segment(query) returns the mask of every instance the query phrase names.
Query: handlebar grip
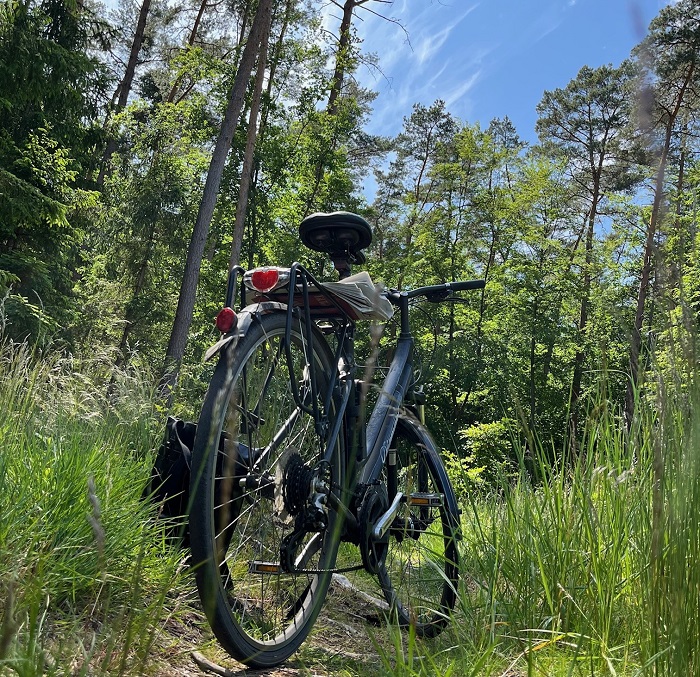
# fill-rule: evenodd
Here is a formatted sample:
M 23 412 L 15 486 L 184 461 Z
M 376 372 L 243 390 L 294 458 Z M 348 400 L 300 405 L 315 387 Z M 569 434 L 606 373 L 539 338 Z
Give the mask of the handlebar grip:
M 404 298 L 412 299 L 418 297 L 424 297 L 431 302 L 440 302 L 446 300 L 449 295 L 454 292 L 484 288 L 486 281 L 482 279 L 481 280 L 461 281 L 450 282 L 441 284 L 422 287 L 407 292 L 396 290 L 389 290 L 386 294 L 389 301 L 395 305 L 400 305 L 401 299 Z
M 482 279 L 477 280 L 461 281 L 446 283 L 449 289 L 454 292 L 459 291 L 481 289 L 485 287 L 486 280 Z

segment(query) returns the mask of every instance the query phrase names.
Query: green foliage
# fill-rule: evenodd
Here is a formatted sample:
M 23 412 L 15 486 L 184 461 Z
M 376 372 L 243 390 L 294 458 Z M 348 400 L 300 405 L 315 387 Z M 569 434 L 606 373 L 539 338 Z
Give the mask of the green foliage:
M 580 178 L 580 200 L 596 202 L 605 199 L 607 192 L 621 191 L 632 188 L 639 179 L 636 162 L 641 156 L 633 130 L 629 127 L 635 71 L 634 62 L 626 61 L 617 68 L 608 65 L 593 69 L 585 65 L 565 88 L 546 92 L 537 108 L 538 113 L 537 130 L 541 140 L 554 157 L 561 156 L 566 158 L 571 176 Z
M 88 360 L 47 355 L 39 359 L 26 345 L 3 342 L 0 346 L 0 394 L 4 403 L 0 418 L 0 578 L 4 592 L 0 598 L 0 616 L 4 616 L 1 660 L 18 674 L 43 674 L 71 664 L 86 673 L 141 671 L 158 628 L 167 590 L 175 583 L 180 555 L 166 548 L 161 527 L 153 520 L 154 508 L 140 498 L 152 466 L 152 453 L 159 431 L 147 379 L 133 370 L 114 374 L 110 361 L 100 354 Z M 114 376 L 110 400 L 106 395 L 108 375 Z M 50 639 L 57 632 L 67 633 L 57 644 Z
M 142 103 L 129 108 L 113 123 L 121 125 L 121 145 L 113 160 L 113 171 L 105 186 L 98 230 L 87 239 L 93 258 L 81 271 L 81 279 L 77 289 L 80 296 L 82 314 L 96 318 L 95 322 L 74 326 L 72 330 L 80 342 L 90 341 L 118 346 L 121 360 L 127 360 L 132 350 L 155 362 L 162 360 L 167 336 L 163 330 L 172 319 L 184 262 L 183 256 L 198 205 L 200 178 L 207 167 L 207 159 L 200 145 L 209 138 L 210 127 L 202 125 L 205 103 L 202 97 L 192 97 L 176 105 L 148 106 Z
M 515 422 L 509 419 L 502 419 L 498 421 L 483 423 L 478 423 L 459 431 L 460 438 L 464 441 L 465 450 L 461 456 L 469 460 L 470 464 L 479 470 L 478 478 L 492 486 L 496 484 L 506 484 L 508 480 L 517 474 L 518 464 L 517 455 L 514 451 L 516 430 Z
M 461 456 L 449 449 L 442 449 L 441 455 L 458 501 L 460 505 L 466 505 L 474 494 L 485 488 L 488 489 L 485 484 L 482 476 L 487 466 L 477 466 L 473 456 Z
M 104 86 L 100 64 L 87 53 L 89 38 L 78 7 L 73 3 L 13 2 L 4 3 L 0 36 L 0 199 L 0 267 L 13 273 L 19 278 L 14 290 L 24 301 L 7 308 L 15 314 L 9 330 L 15 337 L 30 336 L 40 333 L 32 305 L 42 306 L 54 325 L 67 325 L 70 319 L 72 277 L 78 264 L 82 233 L 82 216 L 95 205 L 95 195 L 88 192 L 84 178 L 95 138 L 94 131 L 98 100 Z M 26 54 L 32 58 L 17 58 Z

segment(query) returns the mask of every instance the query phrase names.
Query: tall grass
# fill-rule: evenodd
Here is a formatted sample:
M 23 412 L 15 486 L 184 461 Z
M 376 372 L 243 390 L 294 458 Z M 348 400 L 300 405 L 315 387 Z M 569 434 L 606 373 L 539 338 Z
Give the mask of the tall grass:
M 490 493 L 474 493 L 463 505 L 463 581 L 455 621 L 438 641 L 419 642 L 414 635 L 389 628 L 389 643 L 377 643 L 381 674 L 412 675 L 700 675 L 700 399 L 692 375 L 670 388 L 662 377 L 647 385 L 630 432 L 603 392 L 591 405 L 575 459 L 535 441 L 519 447 L 521 472 L 496 484 Z M 112 385 L 108 359 L 79 360 L 56 356 L 38 358 L 22 345 L 4 344 L 0 346 L 0 671 L 21 675 L 62 674 L 139 674 L 149 670 L 149 655 L 167 618 L 179 602 L 168 593 L 177 583 L 183 554 L 170 548 L 150 505 L 140 499 L 162 430 L 147 379 L 132 370 L 117 374 Z
M 163 618 L 169 590 L 177 575 L 180 554 L 167 547 L 151 506 L 140 498 L 150 471 L 157 418 L 149 388 L 136 372 L 119 372 L 108 392 L 109 361 L 96 358 L 84 362 L 69 357 L 33 355 L 25 345 L 2 343 L 0 351 L 0 673 L 8 668 L 18 675 L 136 673 L 144 665 Z
M 463 597 L 463 608 L 491 644 L 498 645 L 500 652 L 521 657 L 517 662 L 532 665 L 539 651 L 548 656 L 555 648 L 568 654 L 567 662 L 588 674 L 598 674 L 603 667 L 612 674 L 633 664 L 639 651 L 634 639 L 639 625 L 639 605 L 643 590 L 643 573 L 649 553 L 650 455 L 646 440 L 632 453 L 626 444 L 620 422 L 605 411 L 592 414 L 578 458 L 570 462 L 565 458 L 552 468 L 549 454 L 536 444 L 532 451 L 540 479 L 536 485 L 523 470 L 514 486 L 501 487 L 501 494 L 473 503 L 465 513 L 465 569 L 473 591 Z
M 700 675 L 700 399 L 696 387 L 675 388 L 670 393 L 661 382 L 657 402 L 657 411 L 653 433 L 652 490 L 651 505 L 647 520 L 651 525 L 649 555 L 642 579 L 645 595 L 643 599 L 640 647 L 646 673 L 658 675 Z
M 638 402 L 635 420 L 630 431 L 603 393 L 591 406 L 576 458 L 568 457 L 565 451 L 548 449 L 536 440 L 527 447 L 518 444 L 521 471 L 517 479 L 506 478 L 489 494 L 477 493 L 463 507 L 463 537 L 462 546 L 464 583 L 454 624 L 439 643 L 415 645 L 410 636 L 397 643 L 385 667 L 394 674 L 427 675 L 451 670 L 453 674 L 513 675 L 700 675 L 700 391 L 689 386 L 669 392 L 660 376 Z

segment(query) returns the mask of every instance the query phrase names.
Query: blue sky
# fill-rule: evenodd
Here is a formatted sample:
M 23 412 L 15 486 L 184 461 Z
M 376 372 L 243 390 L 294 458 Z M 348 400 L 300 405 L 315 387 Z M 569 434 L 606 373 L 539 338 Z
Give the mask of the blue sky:
M 367 6 L 401 22 L 408 32 L 408 38 L 400 27 L 360 9 L 354 23 L 364 41 L 363 50 L 378 54 L 383 74 L 363 70 L 359 75 L 363 84 L 379 92 L 369 131 L 387 135 L 397 133 L 415 101 L 428 104 L 439 98 L 446 101 L 448 110 L 462 120 L 487 126 L 492 118 L 509 116 L 523 140 L 535 142 L 536 107 L 544 91 L 566 86 L 582 66 L 618 65 L 643 37 L 650 21 L 667 0 L 409 0 L 396 0 L 390 5 L 371 0 Z M 329 5 L 326 20 L 337 27 L 338 22 L 330 16 L 339 12 Z

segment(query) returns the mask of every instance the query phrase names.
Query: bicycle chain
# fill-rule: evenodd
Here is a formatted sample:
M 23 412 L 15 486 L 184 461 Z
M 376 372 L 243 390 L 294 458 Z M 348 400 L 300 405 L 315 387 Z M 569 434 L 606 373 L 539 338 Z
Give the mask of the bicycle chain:
M 284 572 L 285 575 L 296 574 L 312 574 L 335 573 L 343 573 L 362 570 L 366 568 L 361 564 L 349 567 L 326 569 L 295 569 L 289 572 Z

